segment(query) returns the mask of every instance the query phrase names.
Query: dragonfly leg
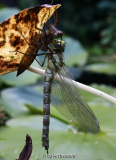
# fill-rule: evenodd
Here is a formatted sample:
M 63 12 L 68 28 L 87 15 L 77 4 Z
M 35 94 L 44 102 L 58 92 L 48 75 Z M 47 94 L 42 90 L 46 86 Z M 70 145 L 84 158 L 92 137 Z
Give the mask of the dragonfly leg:
M 46 34 L 46 31 L 43 29 L 41 29 L 37 27 L 35 27 L 36 29 L 43 32 L 43 34 Z
M 57 17 L 57 9 L 54 13 L 54 22 L 55 20 L 54 26 L 56 27 L 58 22 Z
M 47 26 L 49 33 L 50 31 L 50 30 L 48 22 L 46 22 L 46 26 Z
M 29 56 L 34 56 L 38 54 L 31 54 L 31 55 L 21 52 L 17 50 L 13 51 L 8 51 L 11 52 L 16 52 Z
M 43 67 L 45 63 L 46 59 L 51 52 L 52 55 L 52 50 L 49 48 L 50 53 L 43 53 L 35 55 L 38 56 L 45 55 L 44 59 L 42 63 L 42 64 L 36 59 L 35 59 L 40 66 Z M 55 58 L 53 56 L 54 62 L 56 62 Z
M 46 54 L 43 62 L 42 64 L 42 68 L 43 67 L 45 63 L 47 56 Z
M 45 61 L 47 57 L 47 55 L 45 55 L 45 57 L 42 63 L 42 65 L 35 57 L 35 59 L 40 66 L 43 67 L 45 63 Z M 39 54 L 38 56 L 40 56 Z
M 37 27 L 35 28 L 38 29 L 40 31 L 42 31 L 45 36 L 46 32 L 44 29 L 41 29 Z M 47 29 L 48 27 L 48 31 L 50 31 L 49 25 L 47 21 L 46 24 Z
M 45 147 L 46 151 L 47 149 L 47 155 L 48 153 L 48 148 Z
M 17 29 L 18 31 L 22 36 L 28 45 L 30 45 L 27 41 L 23 34 L 22 33 L 19 29 Z
M 19 51 L 17 50 L 13 51 L 8 51 L 11 52 L 16 52 L 29 56 L 36 56 L 34 55 L 38 56 L 45 55 L 47 53 L 38 54 L 34 53 L 36 54 L 30 54 L 30 55 Z

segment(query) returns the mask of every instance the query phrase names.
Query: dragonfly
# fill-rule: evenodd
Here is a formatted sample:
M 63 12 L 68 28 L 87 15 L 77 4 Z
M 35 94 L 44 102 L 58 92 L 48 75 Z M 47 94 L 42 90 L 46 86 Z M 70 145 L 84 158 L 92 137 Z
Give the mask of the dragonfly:
M 65 43 L 66 42 L 62 41 L 63 32 L 59 30 L 56 28 L 57 20 L 56 20 L 53 26 L 51 23 L 50 25 L 47 24 L 48 31 L 43 30 L 36 27 L 39 31 L 42 31 L 42 33 L 35 35 L 32 40 L 26 52 L 24 53 L 21 52 L 16 50 L 13 52 L 18 52 L 24 54 L 24 55 L 18 67 L 18 71 L 17 76 L 22 73 L 29 67 L 36 57 L 37 56 L 46 55 L 42 64 L 39 63 L 42 68 L 47 58 L 47 67 L 45 72 L 44 81 L 44 91 L 43 104 L 44 102 L 43 111 L 43 121 L 42 142 L 42 146 L 46 149 L 48 154 L 49 144 L 49 125 L 50 105 L 50 101 L 56 109 L 65 117 L 74 123 L 79 123 L 82 128 L 87 131 L 91 133 L 96 134 L 98 133 L 100 128 L 99 123 L 96 117 L 91 109 L 85 101 L 82 96 L 79 90 L 77 85 L 74 83 L 74 79 L 70 72 L 69 71 L 65 66 L 65 62 L 64 58 L 63 53 L 65 49 Z M 58 75 L 60 81 L 55 81 L 54 79 L 56 75 Z M 38 54 L 37 55 L 38 50 L 46 51 L 44 52 L 46 53 Z M 26 40 L 22 33 L 18 30 L 25 40 L 26 42 Z M 61 38 L 61 40 L 57 40 L 56 38 Z
M 47 57 L 47 66 L 45 72 L 44 80 L 44 84 L 43 109 L 43 122 L 42 141 L 42 145 L 48 153 L 49 145 L 49 126 L 50 122 L 49 118 L 50 112 L 50 103 L 52 103 L 55 108 L 66 118 L 72 122 L 74 123 L 78 123 L 81 127 L 84 130 L 93 134 L 98 134 L 100 129 L 100 126 L 96 116 L 95 115 L 91 109 L 82 96 L 80 91 L 77 85 L 74 80 L 73 76 L 65 65 L 65 60 L 63 54 L 63 53 L 65 49 L 65 42 L 62 40 L 53 39 L 52 45 L 45 57 L 44 62 Z M 60 81 L 56 81 L 55 79 L 56 75 Z

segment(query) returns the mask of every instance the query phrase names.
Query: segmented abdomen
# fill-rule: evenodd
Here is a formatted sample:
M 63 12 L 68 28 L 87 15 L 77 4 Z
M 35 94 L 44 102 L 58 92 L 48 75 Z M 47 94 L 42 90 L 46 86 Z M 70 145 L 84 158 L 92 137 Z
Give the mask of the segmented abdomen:
M 54 76 L 53 73 L 52 69 L 51 71 L 47 66 L 46 72 L 45 70 L 44 83 L 44 90 L 43 105 L 44 103 L 43 110 L 43 125 L 42 140 L 42 146 L 45 147 L 46 150 L 48 150 L 49 146 L 49 123 L 50 107 L 50 102 L 51 86 Z

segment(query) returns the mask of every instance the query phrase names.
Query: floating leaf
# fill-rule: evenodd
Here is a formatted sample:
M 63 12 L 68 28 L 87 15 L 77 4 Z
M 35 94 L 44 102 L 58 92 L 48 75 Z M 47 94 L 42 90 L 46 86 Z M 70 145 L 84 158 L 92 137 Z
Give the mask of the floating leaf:
M 115 70 L 116 66 L 116 63 L 110 63 L 112 64 L 108 63 L 95 63 L 97 64 L 93 64 L 86 66 L 85 70 L 99 73 L 107 74 L 111 75 L 109 74 L 116 74 L 116 68 Z
M 9 114 L 11 116 L 16 116 L 21 114 L 25 114 L 29 112 L 26 106 L 25 107 L 25 103 L 27 103 L 31 105 L 33 105 L 38 108 L 43 106 L 43 94 L 42 92 L 38 92 L 32 87 L 17 87 L 15 88 L 11 88 L 3 90 L 1 94 L 2 98 L 3 105 L 5 109 Z
M 82 46 L 79 41 L 73 39 L 69 37 L 65 37 L 63 40 L 66 42 L 66 46 L 64 54 L 66 62 L 67 67 L 68 66 L 72 66 L 77 65 L 82 66 L 86 63 L 88 55 L 87 53 Z
M 18 77 L 16 77 L 16 74 L 18 73 L 14 72 L 10 73 L 0 76 L 0 80 L 5 83 L 9 85 L 14 85 L 12 86 L 17 85 L 23 85 L 27 84 L 25 85 L 31 84 L 37 81 L 37 80 L 40 76 L 42 79 L 42 76 L 38 74 L 35 74 L 27 70 L 23 73 L 23 74 Z M 32 65 L 32 66 L 37 67 L 39 66 L 37 62 L 35 60 Z

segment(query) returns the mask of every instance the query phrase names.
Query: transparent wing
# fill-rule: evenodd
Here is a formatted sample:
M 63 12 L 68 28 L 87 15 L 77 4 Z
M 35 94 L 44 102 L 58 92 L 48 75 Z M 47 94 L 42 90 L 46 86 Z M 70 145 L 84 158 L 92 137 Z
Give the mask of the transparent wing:
M 84 130 L 91 133 L 96 134 L 98 133 L 100 128 L 99 123 L 95 115 L 89 106 L 83 98 L 78 88 L 77 84 L 74 83 L 74 78 L 66 67 L 62 67 L 58 74 L 59 76 L 59 81 L 54 80 L 52 84 L 51 101 L 51 102 L 56 109 L 65 117 L 69 120 L 75 123 L 77 123 L 78 122 L 82 128 Z

